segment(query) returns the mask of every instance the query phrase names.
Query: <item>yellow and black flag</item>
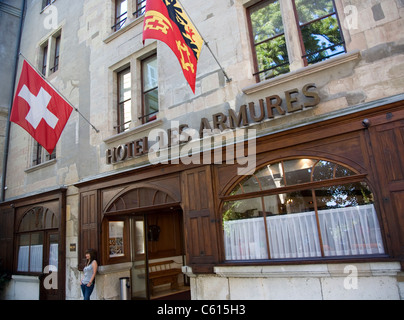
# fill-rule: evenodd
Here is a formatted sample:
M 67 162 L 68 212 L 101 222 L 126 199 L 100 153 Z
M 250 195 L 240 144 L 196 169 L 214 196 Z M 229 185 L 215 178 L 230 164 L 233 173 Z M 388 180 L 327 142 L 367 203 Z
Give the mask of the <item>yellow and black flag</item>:
M 175 54 L 182 68 L 185 77 L 194 93 L 196 80 L 197 64 L 201 50 L 204 41 L 191 21 L 177 0 L 147 0 L 143 32 L 143 42 L 147 39 L 154 39 L 162 41 L 168 45 Z

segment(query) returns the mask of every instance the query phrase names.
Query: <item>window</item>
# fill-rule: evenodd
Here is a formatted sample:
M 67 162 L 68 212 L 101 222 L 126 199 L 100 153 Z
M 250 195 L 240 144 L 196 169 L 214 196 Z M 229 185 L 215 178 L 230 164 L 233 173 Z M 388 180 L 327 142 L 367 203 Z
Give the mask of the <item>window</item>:
M 142 61 L 142 101 L 143 105 L 142 110 L 142 116 L 138 119 L 141 119 L 143 124 L 150 122 L 157 119 L 157 114 L 159 110 L 158 89 L 158 78 L 157 59 L 157 55 L 154 55 Z
M 129 234 L 129 222 L 128 218 L 121 219 L 113 218 L 106 218 L 103 222 L 103 233 L 105 233 L 105 237 L 104 240 L 106 244 L 105 249 L 106 251 L 103 259 L 106 264 L 110 264 L 126 262 L 130 259 L 131 251 L 130 253 Z
M 247 9 L 249 25 L 254 56 L 255 74 L 258 82 L 275 77 L 290 71 L 293 63 L 297 66 L 305 66 L 316 63 L 346 52 L 344 40 L 333 0 L 310 1 L 306 0 L 287 0 L 281 4 L 279 0 L 263 0 Z
M 297 13 L 297 17 L 301 39 L 303 47 L 303 57 L 306 65 L 315 63 L 346 52 L 345 45 L 333 0 L 312 1 L 310 0 L 295 0 L 294 2 Z
M 147 0 L 136 0 L 136 10 L 133 14 L 136 18 L 141 16 L 145 13 L 146 1 Z
M 61 40 L 61 30 L 59 30 L 48 38 L 41 46 L 42 55 L 41 66 L 41 71 L 44 76 L 48 76 L 53 73 L 59 70 L 60 64 Z
M 110 221 L 109 224 L 108 232 L 109 236 L 109 257 L 112 258 L 121 257 L 125 255 L 124 242 L 124 222 L 122 221 Z
M 36 207 L 29 210 L 24 216 L 19 226 L 17 236 L 17 242 L 18 246 L 17 251 L 17 272 L 22 273 L 43 273 L 44 261 L 57 268 L 58 266 L 58 236 L 57 232 L 58 226 L 58 218 L 51 210 L 44 207 Z
M 115 7 L 115 24 L 111 28 L 115 31 L 121 30 L 119 29 L 123 28 L 126 23 L 128 16 L 128 1 L 126 0 L 116 0 Z
M 34 146 L 32 156 L 32 166 L 35 166 L 46 162 L 51 160 L 56 159 L 56 148 L 50 155 L 38 142 L 34 141 Z
M 252 7 L 249 11 L 252 33 L 252 38 L 254 45 L 254 51 L 256 55 L 256 67 L 257 71 L 254 75 L 258 76 L 261 81 L 289 71 L 289 63 L 284 30 L 279 1 L 264 1 Z
M 52 72 L 56 72 L 57 71 L 59 67 L 59 63 L 60 47 L 61 36 L 59 35 L 55 40 L 54 63 L 54 67 L 52 68 L 51 69 Z
M 42 50 L 42 57 L 43 55 L 42 62 L 42 69 L 41 67 L 42 73 L 45 77 L 46 76 L 47 66 L 48 50 L 48 45 L 45 45 Z
M 52 4 L 50 3 L 52 3 L 56 0 L 43 0 L 42 3 L 42 9 L 46 8 L 48 6 Z
M 316 258 L 373 255 L 384 254 L 384 246 L 371 190 L 363 180 L 363 176 L 344 166 L 326 160 L 308 159 L 292 159 L 269 164 L 255 172 L 252 176 L 246 178 L 237 185 L 226 199 L 223 209 L 223 226 L 226 260 L 254 260 L 277 259 Z
M 118 81 L 118 122 L 116 127 L 118 133 L 124 132 L 129 129 L 132 120 L 131 111 L 131 86 L 131 71 L 130 67 L 121 71 L 117 73 Z

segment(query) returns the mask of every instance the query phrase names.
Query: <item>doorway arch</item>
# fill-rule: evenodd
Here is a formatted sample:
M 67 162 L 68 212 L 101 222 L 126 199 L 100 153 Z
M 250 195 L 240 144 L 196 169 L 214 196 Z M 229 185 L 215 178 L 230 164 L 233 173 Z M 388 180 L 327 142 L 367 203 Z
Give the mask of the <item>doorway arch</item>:
M 138 184 L 120 190 L 104 207 L 103 214 L 104 253 L 106 265 L 123 262 L 131 262 L 132 299 L 152 299 L 167 295 L 175 294 L 189 290 L 186 279 L 182 273 L 181 268 L 185 263 L 185 254 L 183 216 L 180 196 L 170 190 L 147 184 Z

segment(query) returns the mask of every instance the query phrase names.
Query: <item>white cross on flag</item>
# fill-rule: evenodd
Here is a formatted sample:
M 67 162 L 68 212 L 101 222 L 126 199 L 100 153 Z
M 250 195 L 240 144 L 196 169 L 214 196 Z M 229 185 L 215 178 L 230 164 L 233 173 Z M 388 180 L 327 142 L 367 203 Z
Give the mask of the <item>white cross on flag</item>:
M 24 61 L 20 79 L 16 92 L 12 109 L 10 120 L 23 128 L 41 145 L 51 154 L 55 148 L 63 130 L 74 108 L 59 94 L 25 61 Z

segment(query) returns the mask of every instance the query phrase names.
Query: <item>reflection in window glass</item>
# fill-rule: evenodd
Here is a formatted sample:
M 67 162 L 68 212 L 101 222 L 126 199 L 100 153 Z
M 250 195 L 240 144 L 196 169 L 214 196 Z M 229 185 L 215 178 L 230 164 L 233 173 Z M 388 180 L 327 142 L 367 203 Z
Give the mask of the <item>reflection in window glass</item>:
M 144 233 L 144 221 L 136 221 L 135 224 L 135 252 L 136 256 L 139 255 L 141 255 L 145 253 Z
M 289 62 L 285 38 L 282 18 L 281 14 L 279 1 L 275 1 L 265 1 L 254 6 L 250 9 L 250 16 L 257 62 L 258 68 L 258 72 L 255 74 L 259 76 L 260 81 L 274 77 L 280 74 L 289 72 Z
M 232 195 L 250 193 L 250 192 L 274 189 L 289 186 L 291 186 L 314 181 L 321 181 L 348 176 L 355 175 L 356 173 L 349 169 L 338 164 L 327 161 L 305 158 L 288 160 L 267 165 L 259 170 L 254 174 L 243 181 L 232 191 Z
M 157 56 L 155 55 L 147 59 L 142 62 L 143 92 L 143 113 L 142 120 L 144 124 L 157 119 L 157 114 L 159 110 L 158 89 L 158 79 Z
M 312 1 L 306 0 L 295 0 L 304 48 L 305 52 L 303 57 L 306 59 L 308 64 L 312 64 L 346 52 L 345 46 L 333 1 L 331 0 Z
M 375 209 L 373 203 L 373 195 L 365 183 L 353 183 L 349 184 L 326 187 L 315 190 L 321 231 L 325 256 L 339 256 L 369 254 L 384 254 L 384 249 L 380 229 Z
M 131 75 L 130 68 L 128 68 L 118 73 L 118 88 L 119 92 L 118 111 L 118 123 L 117 128 L 119 133 L 123 132 L 129 129 L 132 116 L 131 115 Z
M 254 198 L 238 201 L 229 202 L 225 204 L 225 212 L 223 216 L 223 220 L 225 244 L 226 260 L 245 260 L 268 259 L 268 254 L 266 240 L 264 220 L 262 216 L 262 202 L 261 198 Z
M 294 160 L 284 161 L 284 166 L 286 181 L 286 185 L 293 185 L 310 182 L 311 178 L 312 167 L 316 161 L 309 159 L 298 159 Z
M 128 15 L 127 12 L 127 7 L 128 5 L 127 0 L 116 0 L 116 9 L 115 20 L 115 24 L 112 28 L 116 31 L 120 30 L 125 24 L 127 20 Z
M 355 175 L 355 172 L 354 172 L 348 168 L 342 166 L 328 161 L 318 161 L 318 162 L 314 168 L 313 173 L 313 181 L 320 181 L 349 176 Z
M 55 271 L 59 270 L 58 269 L 58 248 L 59 248 L 58 244 L 59 238 L 58 234 L 51 234 L 49 238 L 50 245 L 49 246 L 49 265 L 52 266 L 52 270 Z

